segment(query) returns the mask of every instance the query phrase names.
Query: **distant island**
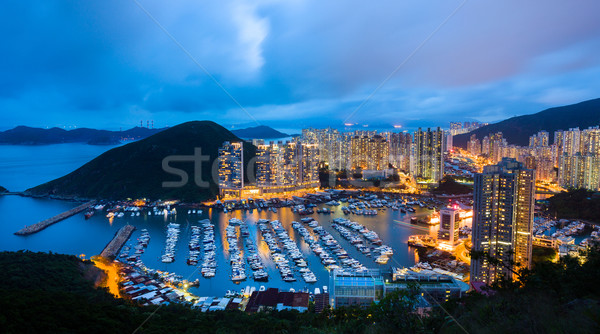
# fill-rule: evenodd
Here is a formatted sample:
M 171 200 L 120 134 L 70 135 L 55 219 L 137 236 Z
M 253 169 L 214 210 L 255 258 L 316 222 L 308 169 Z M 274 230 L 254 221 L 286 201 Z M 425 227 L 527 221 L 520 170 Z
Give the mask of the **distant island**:
M 237 136 L 241 138 L 248 139 L 272 139 L 289 137 L 290 135 L 276 130 L 268 126 L 260 125 L 262 126 L 251 127 L 243 129 L 234 130 L 230 131 Z
M 142 127 L 136 127 L 123 131 L 114 131 L 83 128 L 68 130 L 54 127 L 49 129 L 38 128 L 23 126 L 18 126 L 14 128 L 0 133 L 0 144 L 19 145 L 42 145 L 68 143 L 84 143 L 92 145 L 113 145 L 121 143 L 123 141 L 142 139 L 165 130 L 165 128 L 157 129 L 153 129 Z
M 9 191 L 5 188 L 1 186 L 0 187 L 0 194 L 8 192 Z
M 550 143 L 553 142 L 554 131 L 559 130 L 567 130 L 570 128 L 579 127 L 580 129 L 600 125 L 600 98 L 564 106 L 551 108 L 533 114 L 515 117 L 496 123 L 481 127 L 468 133 L 457 135 L 453 137 L 453 145 L 462 148 L 466 148 L 470 136 L 474 134 L 480 140 L 492 133 L 502 132 L 508 143 L 520 146 L 527 146 L 531 135 L 543 130 L 548 131 L 550 135 Z
M 118 200 L 130 198 L 177 199 L 185 201 L 196 202 L 214 198 L 218 193 L 218 187 L 212 175 L 212 165 L 218 157 L 218 150 L 224 141 L 242 141 L 237 136 L 218 124 L 211 121 L 194 121 L 181 124 L 162 131 L 144 139 L 109 150 L 71 173 L 62 177 L 27 190 L 25 194 L 35 196 L 45 196 L 76 199 L 113 199 Z M 189 161 L 173 161 L 169 166 L 186 172 L 189 178 L 186 184 L 180 187 L 163 187 L 163 182 L 179 181 L 180 177 L 163 169 L 163 159 L 170 156 L 187 156 Z M 205 188 L 196 185 L 193 157 L 196 149 L 200 149 L 202 155 L 208 156 L 208 161 L 201 162 L 201 174 L 199 179 L 209 183 Z M 251 144 L 246 144 L 243 159 L 248 162 L 256 153 L 256 148 Z

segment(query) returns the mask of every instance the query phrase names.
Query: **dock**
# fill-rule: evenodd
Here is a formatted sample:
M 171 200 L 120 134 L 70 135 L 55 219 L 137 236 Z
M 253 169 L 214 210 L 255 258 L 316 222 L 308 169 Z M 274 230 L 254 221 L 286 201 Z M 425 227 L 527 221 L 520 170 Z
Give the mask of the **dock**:
M 94 205 L 97 201 L 93 200 L 83 204 L 48 219 L 44 220 L 32 225 L 27 226 L 13 234 L 17 235 L 21 235 L 23 236 L 33 234 L 42 230 L 49 226 L 68 218 L 85 210 Z
M 107 245 L 101 253 L 100 256 L 107 259 L 114 260 L 118 253 L 129 238 L 135 229 L 134 225 L 125 225 L 117 232 L 115 236 Z

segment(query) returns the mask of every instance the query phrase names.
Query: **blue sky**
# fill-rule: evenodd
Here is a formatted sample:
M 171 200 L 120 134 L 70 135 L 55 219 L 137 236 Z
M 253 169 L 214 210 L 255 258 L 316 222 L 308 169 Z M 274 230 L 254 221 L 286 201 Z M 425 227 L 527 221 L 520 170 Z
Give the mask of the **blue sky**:
M 212 120 L 234 129 L 263 123 L 286 131 L 308 126 L 341 126 L 348 122 L 379 129 L 396 124 L 409 128 L 417 126 L 448 126 L 449 121 L 475 120 L 492 122 L 557 106 L 600 97 L 600 2 L 593 0 L 570 2 L 562 0 L 514 1 L 469 0 L 435 1 L 252 1 L 60 0 L 3 0 L 0 12 L 0 35 L 0 130 L 23 124 L 33 126 L 71 126 L 116 129 L 139 125 L 140 120 L 154 120 L 155 126 L 170 126 L 189 120 Z M 154 23 L 135 1 L 143 7 L 195 58 L 196 63 Z M 225 93 L 205 72 L 209 73 L 235 100 Z M 376 90 L 393 73 L 389 80 Z

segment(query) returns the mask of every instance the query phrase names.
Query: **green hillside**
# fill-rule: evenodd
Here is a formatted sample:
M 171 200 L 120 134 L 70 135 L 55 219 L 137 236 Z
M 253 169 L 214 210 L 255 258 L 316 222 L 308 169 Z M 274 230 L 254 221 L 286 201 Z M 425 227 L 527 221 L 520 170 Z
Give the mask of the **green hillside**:
M 546 262 L 538 263 L 522 277 L 523 285 L 511 284 L 495 288 L 495 293 L 488 297 L 472 293 L 459 300 L 449 300 L 422 317 L 413 312 L 414 301 L 419 289 L 400 294 L 390 294 L 378 303 L 364 309 L 339 307 L 334 310 L 327 309 L 322 313 L 289 311 L 275 311 L 250 314 L 234 310 L 203 313 L 186 305 L 172 304 L 165 306 L 139 306 L 122 299 L 116 299 L 104 289 L 96 289 L 89 279 L 97 275 L 90 263 L 69 255 L 25 252 L 0 252 L 0 296 L 0 333 L 131 333 L 137 330 L 142 333 L 416 333 L 598 333 L 600 329 L 600 288 L 597 284 L 600 278 L 600 249 L 590 249 L 587 262 L 565 257 L 556 263 Z
M 485 126 L 465 134 L 458 135 L 453 137 L 453 145 L 459 147 L 466 148 L 469 139 L 471 135 L 475 134 L 479 140 L 491 133 L 502 132 L 508 143 L 523 146 L 529 145 L 529 137 L 539 131 L 544 130 L 550 132 L 550 144 L 553 140 L 554 131 L 559 130 L 567 130 L 570 128 L 578 127 L 582 129 L 592 126 L 600 125 L 600 99 L 594 99 L 575 104 L 547 109 L 534 114 L 515 117 L 496 123 Z
M 153 135 L 145 139 L 112 149 L 99 156 L 68 175 L 30 189 L 25 192 L 34 195 L 51 195 L 63 197 L 115 199 L 138 198 L 163 199 L 178 199 L 186 201 L 199 201 L 214 197 L 218 192 L 218 187 L 212 175 L 212 168 L 218 156 L 218 149 L 224 141 L 239 141 L 240 139 L 221 126 L 211 121 L 195 121 L 181 124 Z M 195 182 L 194 162 L 190 161 L 169 162 L 169 166 L 184 170 L 190 178 L 184 186 L 175 188 L 163 187 L 163 182 L 177 182 L 181 178 L 163 170 L 163 159 L 172 156 L 193 156 L 196 148 L 200 148 L 202 155 L 208 156 L 208 160 L 199 164 L 201 180 L 209 183 L 209 187 L 198 187 Z M 255 155 L 255 147 L 248 143 L 245 147 L 244 159 L 247 161 Z

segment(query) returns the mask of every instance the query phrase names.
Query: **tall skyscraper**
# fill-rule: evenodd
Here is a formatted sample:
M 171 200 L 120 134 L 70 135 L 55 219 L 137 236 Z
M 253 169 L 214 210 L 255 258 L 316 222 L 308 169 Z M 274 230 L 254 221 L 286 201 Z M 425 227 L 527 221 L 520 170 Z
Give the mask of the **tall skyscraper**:
M 410 133 L 406 132 L 402 132 L 400 133 L 389 133 L 387 134 L 389 145 L 389 149 L 390 163 L 395 167 L 401 170 L 408 172 L 410 169 L 410 160 L 412 141 L 412 137 Z
M 559 171 L 558 176 L 559 183 L 562 187 L 569 188 L 585 188 L 591 190 L 600 190 L 600 129 L 597 127 L 591 127 L 582 131 L 578 128 L 574 128 L 562 132 L 562 149 L 558 150 L 559 157 L 558 162 Z
M 444 159 L 443 155 L 444 147 L 444 133 L 439 127 L 435 130 L 427 129 L 427 131 L 422 131 L 420 127 L 414 134 L 413 141 L 413 158 L 411 164 L 411 173 L 416 177 L 438 181 L 443 178 L 444 170 Z
M 472 155 L 477 156 L 481 154 L 481 140 L 477 139 L 475 134 L 474 134 L 470 136 L 470 140 L 467 144 L 467 149 Z
M 218 151 L 219 157 L 219 189 L 239 189 L 243 188 L 243 142 L 235 142 L 231 143 L 227 141 L 222 144 Z
M 520 268 L 530 268 L 532 252 L 532 235 L 534 208 L 535 180 L 535 174 L 533 170 L 524 168 L 523 164 L 513 159 L 505 158 L 496 165 L 485 166 L 483 172 L 475 174 L 474 195 L 474 207 L 472 237 L 472 250 L 482 252 L 487 255 L 471 261 L 471 281 L 480 281 L 490 284 L 502 278 L 513 279 L 513 273 L 509 268 L 516 270 Z M 497 259 L 499 263 L 490 262 L 488 258 Z

